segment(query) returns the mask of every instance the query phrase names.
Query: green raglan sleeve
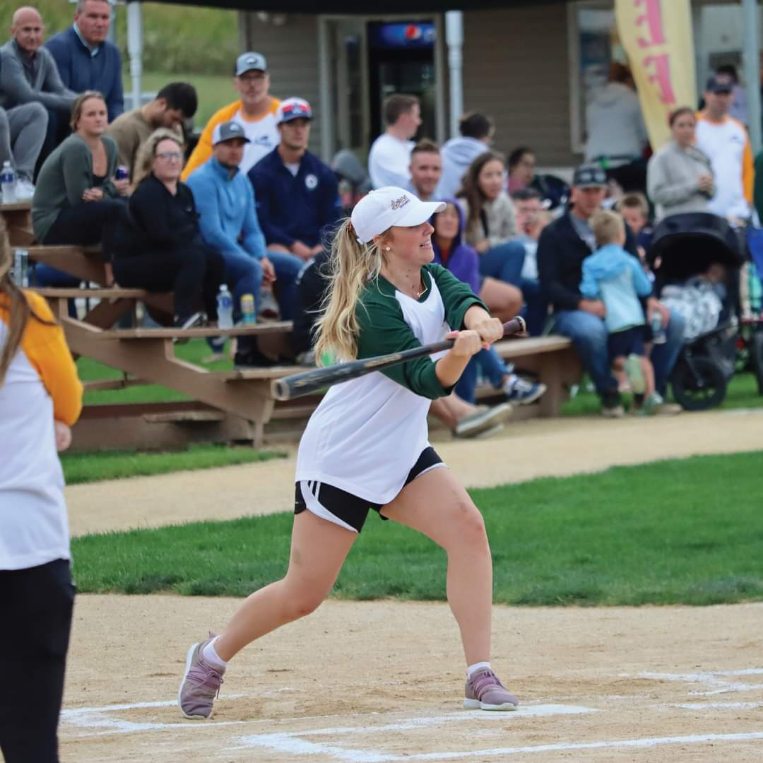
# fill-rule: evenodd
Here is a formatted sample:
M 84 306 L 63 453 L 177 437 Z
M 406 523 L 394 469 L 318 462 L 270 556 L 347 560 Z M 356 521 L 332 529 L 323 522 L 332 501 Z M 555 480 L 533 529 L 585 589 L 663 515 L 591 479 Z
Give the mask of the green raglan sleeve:
M 370 286 L 365 291 L 358 305 L 356 314 L 360 329 L 358 339 L 358 359 L 396 352 L 422 346 L 404 319 L 399 303 L 394 296 L 385 294 Z M 387 377 L 417 394 L 430 399 L 446 396 L 451 392 L 452 387 L 443 387 L 436 375 L 434 362 L 427 356 L 390 367 L 382 371 Z
M 445 320 L 453 330 L 462 330 L 466 327 L 463 324 L 465 314 L 470 307 L 477 305 L 487 310 L 486 305 L 472 291 L 469 285 L 459 280 L 449 271 L 440 265 L 432 263 L 423 268 L 436 283 L 441 295 L 445 309 Z

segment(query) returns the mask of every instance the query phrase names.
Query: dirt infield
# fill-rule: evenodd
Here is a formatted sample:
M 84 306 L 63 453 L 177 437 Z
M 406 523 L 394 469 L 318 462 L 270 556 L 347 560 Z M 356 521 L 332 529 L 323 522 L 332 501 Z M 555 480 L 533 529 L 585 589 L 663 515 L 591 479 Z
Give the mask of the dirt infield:
M 238 600 L 165 596 L 133 597 L 88 595 L 78 597 L 61 729 L 62 761 L 73 763 L 96 761 L 284 761 L 383 763 L 387 761 L 666 761 L 677 762 L 758 761 L 763 759 L 763 603 L 700 608 L 495 608 L 493 664 L 523 702 L 516 713 L 486 713 L 462 710 L 463 667 L 456 629 L 446 605 L 390 602 L 328 602 L 317 613 L 259 641 L 239 655 L 226 677 L 214 722 L 183 721 L 174 702 L 187 644 L 222 626 L 237 606 Z M 763 449 L 763 411 L 610 422 L 586 420 L 526 423 L 484 442 L 437 442 L 438 449 L 469 485 L 488 485 L 546 474 L 566 474 L 672 456 Z M 74 528 L 82 532 L 287 509 L 293 462 L 286 460 L 253 466 L 68 489 Z

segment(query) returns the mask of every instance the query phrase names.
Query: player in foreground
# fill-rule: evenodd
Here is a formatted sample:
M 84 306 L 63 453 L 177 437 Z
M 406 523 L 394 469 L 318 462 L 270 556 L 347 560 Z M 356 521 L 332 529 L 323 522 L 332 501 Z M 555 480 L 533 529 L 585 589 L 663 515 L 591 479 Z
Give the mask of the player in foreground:
M 5 625 L 0 631 L 0 676 L 4 685 L 0 693 L 0 758 L 8 763 L 55 763 L 59 762 L 57 733 L 75 593 L 71 575 L 69 532 L 62 469 L 57 453 L 71 443 L 71 429 L 81 411 L 83 389 L 63 333 L 44 298 L 15 284 L 10 275 L 11 256 L 4 222 L 0 221 L 0 614 Z
M 424 202 L 400 188 L 386 186 L 365 196 L 335 234 L 332 255 L 333 275 L 326 309 L 318 324 L 317 358 L 327 353 L 342 360 L 374 356 L 454 337 L 454 346 L 435 360 L 425 357 L 331 387 L 309 421 L 299 447 L 296 471 L 296 499 L 289 567 L 284 578 L 250 594 L 221 634 L 190 646 L 179 692 L 179 705 L 186 718 L 209 718 L 229 660 L 248 644 L 280 626 L 313 612 L 329 594 L 345 559 L 370 510 L 430 537 L 447 552 L 447 599 L 460 629 L 467 667 L 464 707 L 488 710 L 514 710 L 519 702 L 507 691 L 490 667 L 492 588 L 492 559 L 482 516 L 465 491 L 428 442 L 427 417 L 430 400 L 450 393 L 474 353 L 504 336 L 501 321 L 491 317 L 478 297 L 446 270 L 434 263 L 429 218 L 445 204 Z M 446 335 L 449 326 L 459 329 Z

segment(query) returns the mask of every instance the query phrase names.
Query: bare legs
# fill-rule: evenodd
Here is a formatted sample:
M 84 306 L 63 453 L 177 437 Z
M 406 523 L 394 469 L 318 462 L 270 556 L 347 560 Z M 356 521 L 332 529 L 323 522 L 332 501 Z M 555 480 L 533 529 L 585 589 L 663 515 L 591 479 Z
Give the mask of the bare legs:
M 522 293 L 516 286 L 488 276 L 484 278 L 479 296 L 484 301 L 492 315 L 500 319 L 504 324 L 517 315 L 523 306 L 523 298 Z
M 424 534 L 444 549 L 447 554 L 447 595 L 449 604 L 459 627 L 467 665 L 490 660 L 492 596 L 492 559 L 482 516 L 458 481 L 447 468 L 438 467 L 423 474 L 407 485 L 395 499 L 381 510 L 384 516 Z
M 383 508 L 382 513 L 389 518 L 424 534 L 447 552 L 447 598 L 460 630 L 467 665 L 490 660 L 492 593 L 492 560 L 482 517 L 464 489 L 447 468 L 439 467 L 422 474 L 404 488 L 394 501 Z M 289 567 L 285 577 L 255 592 L 246 599 L 215 643 L 215 651 L 226 662 L 250 642 L 281 626 L 313 612 L 329 594 L 357 534 L 305 511 L 295 516 Z
M 285 577 L 251 594 L 237 611 L 215 644 L 215 651 L 226 662 L 250 642 L 283 625 L 306 615 L 315 610 L 329 594 L 357 534 L 316 516 L 309 511 L 303 511 L 294 518 L 289 566 Z

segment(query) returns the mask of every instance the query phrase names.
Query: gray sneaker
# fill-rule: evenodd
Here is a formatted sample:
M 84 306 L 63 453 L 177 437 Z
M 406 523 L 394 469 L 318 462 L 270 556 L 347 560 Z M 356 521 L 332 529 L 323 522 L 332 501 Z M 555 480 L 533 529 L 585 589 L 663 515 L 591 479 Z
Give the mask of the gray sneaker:
M 481 406 L 473 413 L 461 418 L 457 423 L 453 433 L 456 437 L 463 438 L 471 438 L 493 429 L 498 425 L 501 425 L 507 421 L 512 411 L 512 406 L 506 402 L 489 408 Z
M 477 709 L 499 711 L 511 711 L 516 709 L 519 703 L 518 699 L 506 689 L 492 670 L 485 668 L 476 672 L 466 681 L 464 705 L 464 709 Z
M 206 663 L 202 657 L 202 651 L 207 644 L 211 642 L 214 636 L 210 634 L 210 638 L 192 645 L 188 651 L 186 661 L 185 672 L 181 681 L 178 696 L 178 703 L 182 713 L 187 719 L 209 719 L 212 715 L 214 699 L 218 696 L 220 687 L 223 682 L 223 672 L 216 669 Z

